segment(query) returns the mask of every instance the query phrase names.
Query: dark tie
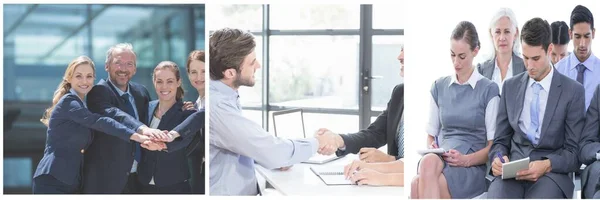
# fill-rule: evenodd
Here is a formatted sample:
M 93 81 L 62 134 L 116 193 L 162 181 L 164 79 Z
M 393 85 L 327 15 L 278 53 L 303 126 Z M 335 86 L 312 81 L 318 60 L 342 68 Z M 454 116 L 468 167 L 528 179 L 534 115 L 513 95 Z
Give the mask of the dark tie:
M 584 77 L 584 73 L 586 69 L 586 66 L 581 63 L 576 66 L 578 72 L 577 75 L 576 80 L 583 85 Z
M 135 112 L 132 104 L 129 99 L 129 95 L 130 94 L 126 93 L 121 96 L 126 106 L 124 111 L 134 118 L 136 118 Z M 135 150 L 134 159 L 139 163 L 141 159 L 141 148 L 139 143 L 135 143 Z
M 398 157 L 400 158 L 404 158 L 404 153 L 403 149 L 404 143 L 404 135 L 403 118 L 403 114 L 400 119 L 397 133 L 398 151 Z

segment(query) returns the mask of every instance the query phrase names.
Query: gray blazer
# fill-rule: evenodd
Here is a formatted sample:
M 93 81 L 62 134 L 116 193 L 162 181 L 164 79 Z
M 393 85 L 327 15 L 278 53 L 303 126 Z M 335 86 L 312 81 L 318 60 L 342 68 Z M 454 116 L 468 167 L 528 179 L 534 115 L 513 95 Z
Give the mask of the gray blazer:
M 494 71 L 495 65 L 495 57 L 494 59 L 488 60 L 483 63 L 478 63 L 477 68 L 478 72 L 488 79 L 492 80 L 492 76 Z M 525 71 L 526 71 L 522 58 L 513 53 L 512 56 L 512 62 L 513 66 L 512 72 L 513 70 L 513 76 L 515 76 Z
M 531 161 L 549 159 L 553 170 L 545 175 L 555 181 L 567 197 L 572 196 L 574 186 L 572 180 L 568 177 L 568 173 L 578 170 L 580 165 L 578 158 L 578 143 L 584 124 L 584 89 L 582 85 L 563 75 L 554 69 L 547 104 L 542 126 L 541 134 L 538 145 L 534 145 L 527 139 L 526 135 L 519 127 L 518 123 L 523 107 L 526 89 L 529 77 L 527 73 L 523 73 L 506 80 L 504 84 L 505 88 L 502 92 L 499 106 L 496 131 L 494 141 L 489 154 L 489 159 L 493 161 L 497 152 L 508 156 L 510 160 L 515 160 L 530 157 Z
M 581 174 L 582 193 L 582 198 L 592 198 L 593 192 L 590 190 L 595 190 L 594 185 L 587 185 L 597 183 L 600 174 L 595 174 L 600 171 L 600 161 L 596 161 L 596 153 L 600 147 L 600 109 L 600 85 L 597 86 L 586 114 L 585 125 L 581 136 L 579 148 L 580 152 L 579 157 L 580 162 L 587 165 L 586 169 Z

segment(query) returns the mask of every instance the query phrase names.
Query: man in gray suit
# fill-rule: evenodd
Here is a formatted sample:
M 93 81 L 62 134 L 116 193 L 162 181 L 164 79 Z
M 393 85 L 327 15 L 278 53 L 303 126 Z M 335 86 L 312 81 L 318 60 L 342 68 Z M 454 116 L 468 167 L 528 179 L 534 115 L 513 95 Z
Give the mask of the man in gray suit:
M 577 170 L 580 165 L 577 158 L 578 152 L 578 142 L 584 123 L 584 90 L 582 85 L 556 71 L 550 63 L 550 54 L 552 50 L 550 25 L 544 19 L 534 18 L 524 24 L 521 34 L 521 41 L 523 52 L 523 58 L 527 71 L 507 80 L 505 84 L 506 89 L 502 92 L 498 114 L 496 132 L 493 144 L 489 154 L 489 160 L 493 160 L 491 173 L 495 176 L 488 190 L 488 198 L 569 198 L 573 196 L 574 184 L 567 174 Z M 527 170 L 518 171 L 516 179 L 501 179 L 502 169 L 502 162 L 498 154 L 507 162 L 529 157 L 531 161 Z
M 586 115 L 585 124 L 579 145 L 580 149 L 579 159 L 582 163 L 587 165 L 587 166 L 581 175 L 582 193 L 581 192 L 582 198 L 591 198 L 597 190 L 597 185 L 600 178 L 600 105 L 600 86 L 596 86 L 596 88 Z

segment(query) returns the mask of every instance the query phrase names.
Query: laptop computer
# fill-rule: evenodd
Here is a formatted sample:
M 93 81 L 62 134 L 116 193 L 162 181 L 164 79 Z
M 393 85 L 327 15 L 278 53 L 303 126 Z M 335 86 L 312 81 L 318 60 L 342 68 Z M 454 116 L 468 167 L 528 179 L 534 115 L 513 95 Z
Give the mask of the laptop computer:
M 303 116 L 303 110 L 299 108 L 293 109 L 273 112 L 273 121 L 274 133 L 276 137 L 284 138 L 289 139 L 294 139 L 307 138 L 305 131 Z M 333 154 L 328 156 L 319 154 L 317 153 L 307 160 L 302 163 L 323 164 L 341 158 Z

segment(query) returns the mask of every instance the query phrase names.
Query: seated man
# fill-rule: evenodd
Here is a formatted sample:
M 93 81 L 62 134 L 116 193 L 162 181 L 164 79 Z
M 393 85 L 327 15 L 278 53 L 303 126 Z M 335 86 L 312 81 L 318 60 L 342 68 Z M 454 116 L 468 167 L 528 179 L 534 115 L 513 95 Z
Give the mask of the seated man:
M 332 137 L 326 136 L 295 140 L 278 138 L 268 133 L 257 124 L 242 115 L 242 108 L 239 102 L 238 87 L 243 86 L 255 86 L 254 72 L 261 66 L 256 58 L 254 37 L 251 33 L 237 29 L 224 28 L 216 31 L 210 36 L 209 72 L 211 77 L 210 86 L 210 101 L 209 105 L 210 111 L 210 148 L 210 195 L 259 195 L 257 180 L 255 173 L 255 162 L 269 169 L 284 167 L 307 160 L 321 148 L 329 143 L 333 142 Z
M 527 72 L 515 76 L 504 83 L 498 112 L 496 132 L 493 144 L 488 156 L 493 161 L 491 173 L 495 176 L 488 190 L 488 198 L 569 198 L 573 196 L 574 183 L 568 174 L 577 170 L 580 165 L 577 158 L 578 152 L 578 142 L 584 123 L 584 90 L 582 85 L 556 71 L 550 63 L 551 41 L 551 31 L 548 22 L 540 18 L 534 18 L 524 24 L 521 34 L 522 53 Z M 516 179 L 501 179 L 502 163 L 497 154 L 502 155 L 505 162 L 529 157 L 531 161 L 528 169 L 517 172 Z
M 580 142 L 580 149 L 579 161 L 587 166 L 581 175 L 581 182 L 582 190 L 581 194 L 582 198 L 592 198 L 597 189 L 596 189 L 600 176 L 600 124 L 600 86 L 597 86 L 586 114 L 586 119 Z

